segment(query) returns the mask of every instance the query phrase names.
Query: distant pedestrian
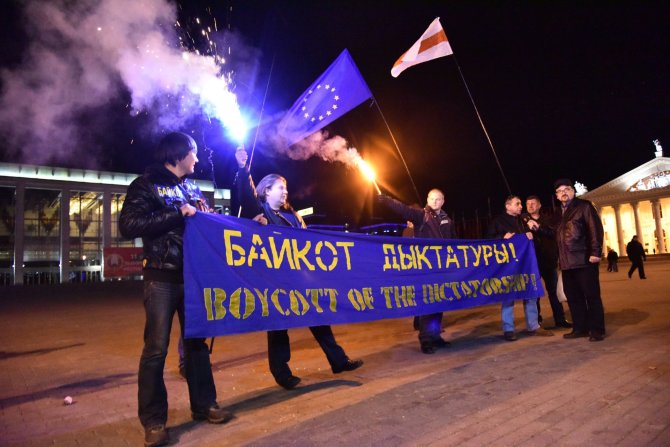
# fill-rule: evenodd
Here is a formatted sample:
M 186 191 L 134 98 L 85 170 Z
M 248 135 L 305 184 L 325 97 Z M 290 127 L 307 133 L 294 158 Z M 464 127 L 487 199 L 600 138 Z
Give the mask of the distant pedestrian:
M 630 259 L 632 264 L 630 269 L 628 272 L 628 276 L 630 279 L 637 268 L 640 279 L 646 279 L 644 268 L 643 260 L 646 261 L 646 252 L 645 254 L 642 244 L 638 240 L 638 236 L 634 235 L 631 240 L 626 246 L 626 250 L 628 258 Z
M 608 266 L 607 271 L 610 272 L 618 272 L 618 260 L 619 256 L 617 252 L 613 249 L 612 248 L 608 248 L 608 252 L 607 256 Z

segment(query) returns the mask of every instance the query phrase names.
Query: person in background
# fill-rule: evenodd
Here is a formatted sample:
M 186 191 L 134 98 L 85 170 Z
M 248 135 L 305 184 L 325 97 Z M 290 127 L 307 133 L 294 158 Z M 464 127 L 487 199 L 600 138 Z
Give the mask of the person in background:
M 607 257 L 608 264 L 607 271 L 610 272 L 618 272 L 618 260 L 619 256 L 617 252 L 613 249 L 612 248 L 608 248 L 608 252 Z
M 643 260 L 646 261 L 646 255 L 644 249 L 642 245 L 638 240 L 638 236 L 634 235 L 631 240 L 626 247 L 627 256 L 631 261 L 631 267 L 628 272 L 628 277 L 631 278 L 635 270 L 638 269 L 639 279 L 646 279 Z

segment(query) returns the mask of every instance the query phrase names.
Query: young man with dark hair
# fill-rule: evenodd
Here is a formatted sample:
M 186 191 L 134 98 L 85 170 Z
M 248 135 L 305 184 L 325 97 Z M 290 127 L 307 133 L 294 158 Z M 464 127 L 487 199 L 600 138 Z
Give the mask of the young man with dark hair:
M 165 427 L 168 411 L 167 392 L 163 375 L 173 317 L 177 313 L 183 335 L 184 326 L 183 234 L 186 220 L 195 215 L 197 211 L 208 211 L 207 203 L 199 188 L 185 178 L 194 173 L 194 167 L 198 160 L 196 142 L 185 133 L 173 132 L 164 137 L 154 152 L 155 164 L 148 167 L 145 173 L 130 184 L 119 219 L 119 226 L 122 236 L 129 238 L 143 238 L 144 305 L 145 313 L 144 346 L 140 361 L 138 379 L 138 414 L 145 431 L 145 446 L 153 447 L 168 444 L 169 437 Z M 212 423 L 224 423 L 232 417 L 230 413 L 219 407 L 216 401 L 216 391 L 212 373 L 208 348 L 203 338 L 184 339 L 185 372 L 188 388 L 193 420 L 206 420 Z

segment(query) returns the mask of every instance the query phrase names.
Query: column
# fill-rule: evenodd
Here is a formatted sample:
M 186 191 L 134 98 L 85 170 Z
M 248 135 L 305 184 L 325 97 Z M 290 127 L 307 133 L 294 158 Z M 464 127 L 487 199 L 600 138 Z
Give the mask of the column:
M 642 233 L 639 215 L 639 202 L 632 202 L 631 205 L 633 209 L 634 213 L 634 217 L 635 223 L 636 234 L 638 237 L 638 241 L 644 246 L 643 236 Z
M 666 253 L 666 249 L 663 237 L 663 233 L 662 226 L 661 217 L 660 200 L 658 199 L 651 200 L 653 215 L 655 222 L 656 233 L 658 244 L 658 253 Z
M 70 191 L 67 187 L 62 190 L 61 197 L 61 203 L 60 226 L 61 233 L 60 238 L 60 283 L 66 283 L 69 281 L 69 274 L 71 270 L 70 265 L 70 198 L 71 196 Z
M 103 255 L 101 264 L 102 272 L 101 274 L 103 282 L 105 280 L 104 275 L 105 262 L 104 253 L 105 248 L 111 246 L 111 204 L 112 192 L 108 186 L 103 189 Z
M 625 253 L 625 243 L 623 239 L 623 231 L 621 221 L 620 209 L 621 205 L 618 204 L 613 205 L 615 215 L 616 225 L 619 253 Z
M 24 273 L 23 266 L 24 260 L 25 226 L 25 181 L 18 178 L 15 191 L 15 224 L 14 247 L 14 285 L 22 285 L 24 282 Z

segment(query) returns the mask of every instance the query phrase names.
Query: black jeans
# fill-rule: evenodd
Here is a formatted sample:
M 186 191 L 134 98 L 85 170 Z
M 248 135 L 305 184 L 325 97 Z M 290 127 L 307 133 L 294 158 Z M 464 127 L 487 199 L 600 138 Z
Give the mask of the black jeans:
M 276 381 L 281 381 L 292 375 L 292 373 L 288 364 L 291 356 L 290 347 L 290 342 L 287 330 L 276 330 L 267 332 L 268 346 L 268 359 L 271 372 Z M 330 326 L 323 325 L 309 328 L 325 354 L 332 369 L 339 370 L 347 363 L 348 359 L 342 347 L 337 344 L 334 335 Z
M 638 274 L 641 279 L 646 277 L 644 270 L 644 266 L 643 261 L 642 259 L 631 259 L 632 264 L 628 272 L 628 276 L 631 277 L 635 270 L 636 269 L 638 269 Z
M 140 361 L 138 379 L 138 412 L 141 423 L 146 428 L 166 423 L 168 408 L 167 394 L 163 374 L 174 314 L 177 312 L 183 335 L 184 325 L 184 285 L 153 281 L 144 281 L 144 303 L 146 318 L 144 334 L 144 346 Z M 203 412 L 216 403 L 216 392 L 211 367 L 208 348 L 204 339 L 184 339 L 184 358 L 191 410 L 195 412 Z
M 540 269 L 540 273 L 545 285 L 555 324 L 557 325 L 566 321 L 563 305 L 559 300 L 557 294 L 558 273 L 556 268 L 549 268 L 545 269 Z M 538 307 L 538 317 L 540 314 L 540 302 L 539 298 L 537 303 Z
M 421 345 L 430 344 L 437 340 L 441 339 L 442 323 L 443 313 L 433 313 L 419 316 L 419 335 L 418 337 Z
M 562 271 L 564 291 L 566 295 L 573 320 L 573 330 L 576 332 L 593 332 L 604 335 L 605 331 L 604 310 L 602 303 L 600 292 L 598 264 L 593 264 L 587 267 L 567 270 Z

